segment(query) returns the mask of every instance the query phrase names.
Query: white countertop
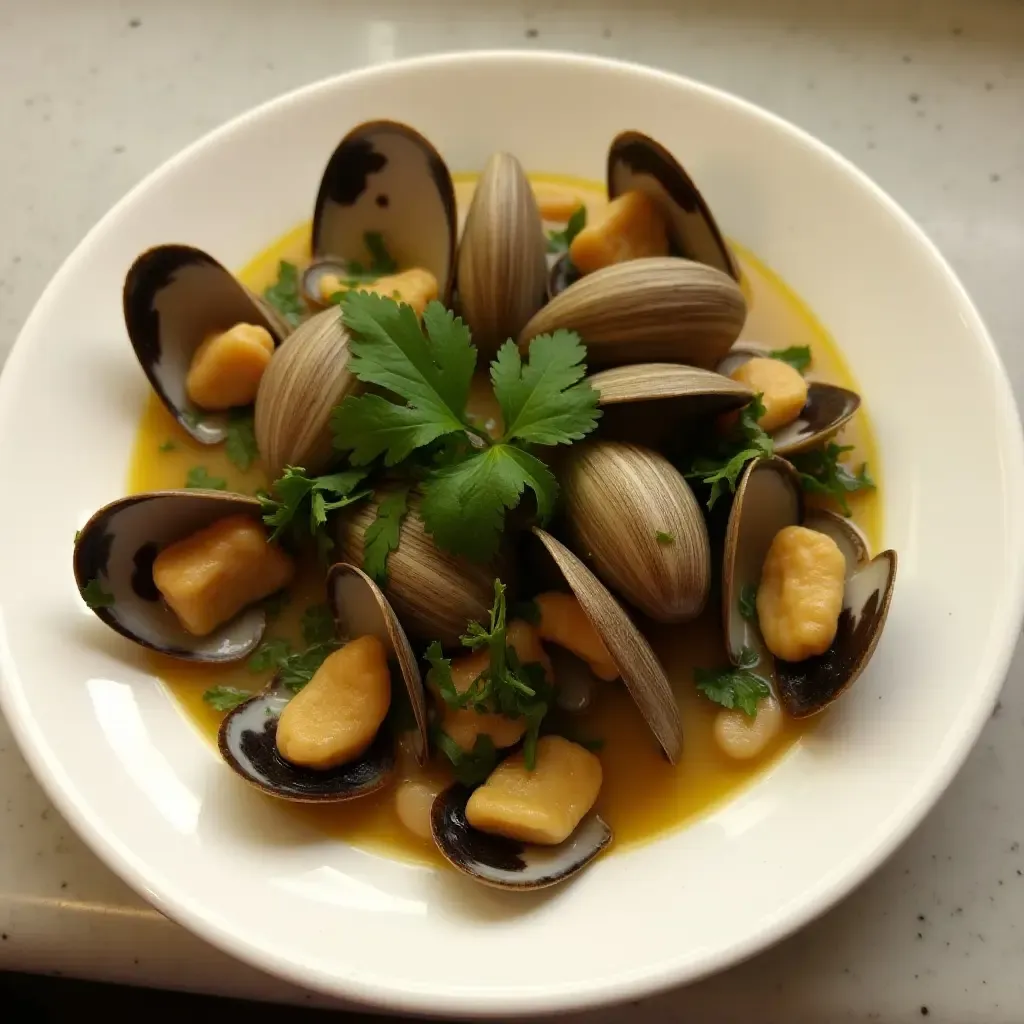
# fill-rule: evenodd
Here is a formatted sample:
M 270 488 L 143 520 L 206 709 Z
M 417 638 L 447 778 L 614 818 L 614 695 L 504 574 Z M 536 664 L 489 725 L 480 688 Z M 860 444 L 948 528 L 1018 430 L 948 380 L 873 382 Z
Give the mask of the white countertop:
M 858 163 L 915 216 L 957 269 L 994 333 L 1021 400 L 1024 394 L 1024 5 L 1018 0 L 591 0 L 379 0 L 371 4 L 302 0 L 90 0 L 0 4 L 0 116 L 5 138 L 0 161 L 0 363 L 49 277 L 90 226 L 125 190 L 184 145 L 240 111 L 289 88 L 352 67 L 446 48 L 551 47 L 624 57 L 691 75 L 743 95 L 808 129 Z M 1018 1022 L 1024 1018 L 1024 803 L 1024 657 L 1018 649 L 1000 705 L 952 788 L 904 847 L 849 899 L 790 940 L 728 973 L 631 1007 L 629 1020 L 804 1022 L 886 1021 Z M 47 803 L 0 720 L 0 967 L 298 1001 L 311 997 L 229 960 L 162 918 L 102 866 Z M 624 1021 L 627 1010 L 591 1013 L 580 1021 Z M 928 338 L 907 338 L 926 352 Z

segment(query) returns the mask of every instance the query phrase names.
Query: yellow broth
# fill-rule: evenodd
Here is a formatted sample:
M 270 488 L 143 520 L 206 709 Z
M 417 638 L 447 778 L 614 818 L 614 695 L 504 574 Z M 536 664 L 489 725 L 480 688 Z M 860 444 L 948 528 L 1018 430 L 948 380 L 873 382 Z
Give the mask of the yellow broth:
M 647 840 L 693 819 L 736 791 L 792 747 L 812 724 L 789 721 L 769 751 L 751 763 L 731 761 L 717 750 L 711 728 L 718 707 L 700 695 L 693 685 L 693 667 L 722 665 L 725 661 L 720 634 L 718 604 L 714 603 L 700 620 L 683 626 L 651 627 L 650 635 L 676 691 L 687 736 L 682 758 L 675 767 L 667 764 L 621 683 L 601 684 L 592 709 L 577 718 L 577 735 L 604 741 L 599 753 L 605 776 L 597 808 L 614 830 L 616 850 Z M 750 310 L 742 339 L 771 348 L 810 345 L 814 367 L 807 375 L 856 389 L 837 346 L 811 312 L 778 276 L 740 245 L 731 243 L 740 263 Z M 183 487 L 189 468 L 201 464 L 235 490 L 252 493 L 268 483 L 259 465 L 240 473 L 221 448 L 210 449 L 195 442 L 178 427 L 154 394 L 150 396 L 137 434 L 129 474 L 129 491 Z M 298 814 L 345 841 L 414 862 L 441 862 L 433 846 L 407 832 L 394 812 L 394 787 L 345 805 L 305 807 L 276 802 L 282 814 Z M 192 665 L 153 655 L 153 667 L 190 719 L 212 743 L 223 715 L 202 701 L 203 691 L 213 686 L 231 686 L 252 691 L 265 683 L 268 673 L 253 673 L 243 664 L 221 667 Z M 241 271 L 240 278 L 257 293 L 275 281 L 280 259 L 303 264 L 309 253 L 309 224 L 302 224 L 274 243 Z M 324 601 L 323 569 L 315 565 L 304 568 L 287 605 L 268 627 L 267 637 L 285 637 L 301 648 L 300 616 L 307 606 Z M 559 176 L 532 175 L 539 198 L 569 194 L 585 202 L 592 214 L 606 202 L 602 186 Z M 868 461 L 877 482 L 879 463 L 871 427 L 862 408 L 844 432 L 843 443 L 855 445 L 850 462 Z M 880 502 L 876 491 L 851 495 L 852 514 L 876 551 L 880 547 Z M 475 185 L 472 174 L 455 177 L 460 213 L 463 217 Z M 426 775 L 440 783 L 449 777 L 440 763 L 421 773 L 401 757 L 399 769 L 407 775 Z

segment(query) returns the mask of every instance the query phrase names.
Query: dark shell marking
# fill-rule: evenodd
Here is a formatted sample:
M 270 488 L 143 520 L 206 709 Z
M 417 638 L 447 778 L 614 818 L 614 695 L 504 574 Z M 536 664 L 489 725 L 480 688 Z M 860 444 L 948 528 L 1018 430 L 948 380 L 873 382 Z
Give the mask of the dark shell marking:
M 456 783 L 435 798 L 431 811 L 431 828 L 437 848 L 453 866 L 483 883 L 503 889 L 539 889 L 567 880 L 584 868 L 611 842 L 612 834 L 606 823 L 596 814 L 587 815 L 569 838 L 557 846 L 527 844 L 476 830 L 467 822 L 465 810 L 473 789 Z
M 218 744 L 221 755 L 231 768 L 248 782 L 270 795 L 291 801 L 308 803 L 339 802 L 364 796 L 381 788 L 387 783 L 394 768 L 393 741 L 389 728 L 382 728 L 366 752 L 357 760 L 331 769 L 321 770 L 293 765 L 280 756 L 276 744 L 276 735 L 279 717 L 291 697 L 291 693 L 275 688 L 272 683 L 270 688 L 231 711 L 222 722 L 218 736 Z
M 217 443 L 226 437 L 226 415 L 200 410 L 189 401 L 186 391 L 186 378 L 194 352 L 207 337 L 243 322 L 265 327 L 278 345 L 288 332 L 276 315 L 239 283 L 229 271 L 205 252 L 186 245 L 165 245 L 148 250 L 136 259 L 125 279 L 122 300 L 127 333 L 141 365 L 157 395 L 180 425 L 198 441 L 209 444 Z
M 247 656 L 259 643 L 265 628 L 265 614 L 258 606 L 246 610 L 208 636 L 199 638 L 188 633 L 161 599 L 152 577 L 153 561 L 161 548 L 225 516 L 247 511 L 257 520 L 260 506 L 256 499 L 226 493 L 191 490 L 134 495 L 113 503 L 98 511 L 82 529 L 74 554 L 74 573 L 80 590 L 97 578 L 115 599 L 113 606 L 94 608 L 94 613 L 107 625 L 129 639 L 164 654 L 181 659 L 208 662 L 232 662 Z
M 454 272 L 457 216 L 454 187 L 446 164 L 428 140 L 408 126 L 391 121 L 374 121 L 357 126 L 342 140 L 329 159 L 320 184 L 314 208 L 312 239 L 313 255 L 346 263 L 354 260 L 365 264 L 370 258 L 364 241 L 367 232 L 380 232 L 388 251 L 400 268 L 423 267 L 436 276 L 441 299 L 448 297 Z
M 693 182 L 673 156 L 661 145 L 641 132 L 627 131 L 617 136 L 610 146 L 607 163 L 607 187 L 610 200 L 632 189 L 642 191 L 657 203 L 667 216 L 672 254 L 707 264 L 739 280 L 738 268 L 709 208 Z

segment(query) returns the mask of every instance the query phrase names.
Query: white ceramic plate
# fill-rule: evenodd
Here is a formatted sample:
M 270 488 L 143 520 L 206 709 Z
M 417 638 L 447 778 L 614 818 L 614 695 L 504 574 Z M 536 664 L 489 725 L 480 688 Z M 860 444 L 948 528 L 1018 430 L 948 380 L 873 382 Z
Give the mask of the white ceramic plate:
M 161 910 L 228 952 L 297 983 L 391 1007 L 447 1013 L 500 1014 L 552 1010 L 633 996 L 723 967 L 783 936 L 848 892 L 904 838 L 945 788 L 990 713 L 1021 619 L 1024 462 L 1018 416 L 995 349 L 967 296 L 936 250 L 898 207 L 852 166 L 805 134 L 747 103 L 683 79 L 628 65 L 565 55 L 503 53 L 438 57 L 353 73 L 300 90 L 249 113 L 200 141 L 148 178 L 101 221 L 58 272 L 26 324 L 0 382 L 0 475 L 6 495 L 0 519 L 0 655 L 4 708 L 29 763 L 59 809 L 106 862 Z M 310 213 L 319 175 L 334 144 L 353 123 L 380 116 L 407 121 L 433 139 L 454 169 L 477 169 L 494 148 L 510 149 L 528 167 L 600 178 L 608 140 L 621 128 L 643 129 L 669 146 L 695 176 L 726 233 L 752 248 L 807 299 L 848 355 L 878 432 L 883 460 L 886 544 L 899 550 L 900 571 L 888 625 L 868 671 L 810 738 L 738 798 L 691 827 L 631 853 L 603 858 L 573 883 L 545 895 L 517 896 L 481 889 L 454 874 L 403 866 L 300 829 L 233 777 L 122 640 L 99 624 L 79 599 L 71 573 L 72 537 L 89 512 L 123 492 L 129 449 L 148 388 L 127 342 L 120 309 L 121 279 L 134 256 L 148 245 L 175 240 L 196 244 L 236 267 Z

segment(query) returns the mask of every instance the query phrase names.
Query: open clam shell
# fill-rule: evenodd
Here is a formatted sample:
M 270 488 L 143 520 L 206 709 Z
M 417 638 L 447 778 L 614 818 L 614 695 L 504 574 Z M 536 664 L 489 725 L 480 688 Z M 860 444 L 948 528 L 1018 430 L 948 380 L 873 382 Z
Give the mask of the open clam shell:
M 431 812 L 431 828 L 436 845 L 442 854 L 454 867 L 478 881 L 497 888 L 517 890 L 539 889 L 565 881 L 583 869 L 612 841 L 612 829 L 595 813 L 587 814 L 568 839 L 556 846 L 527 844 L 474 829 L 466 820 L 465 809 L 473 789 L 456 783 L 435 797 Z
M 599 580 L 571 550 L 544 530 L 534 526 L 533 531 L 555 563 L 590 621 L 604 641 L 624 683 L 670 763 L 676 762 L 682 750 L 683 730 L 676 700 L 663 668 L 650 645 L 623 609 Z
M 571 447 L 560 475 L 564 491 L 565 517 L 574 548 L 586 554 L 586 561 L 604 582 L 657 622 L 684 622 L 699 615 L 707 601 L 711 582 L 710 542 L 704 515 L 686 480 L 663 455 L 652 449 L 633 444 L 607 440 L 589 440 Z
M 833 437 L 857 412 L 861 403 L 860 397 L 854 392 L 836 385 L 810 381 L 806 403 L 797 420 L 778 429 L 771 434 L 776 454 L 783 456 L 789 456 L 823 444 Z M 719 363 L 716 369 L 719 374 L 728 375 L 750 358 L 770 356 L 768 352 L 757 347 L 744 345 L 734 347 Z
M 202 250 L 186 245 L 160 245 L 141 254 L 128 271 L 123 288 L 123 312 L 128 335 L 140 363 L 157 395 L 182 427 L 198 441 L 209 445 L 223 441 L 227 433 L 227 415 L 198 409 L 187 397 L 186 380 L 194 352 L 206 338 L 243 322 L 265 328 L 279 345 L 290 329 L 267 304 L 247 290 L 226 268 Z
M 261 381 L 255 404 L 255 436 L 264 466 L 271 477 L 278 477 L 286 465 L 302 466 L 312 474 L 324 469 L 334 456 L 330 424 L 331 412 L 346 396 L 359 390 L 359 381 L 349 370 L 349 336 L 343 322 L 340 309 L 333 307 L 323 311 L 301 325 L 275 353 Z
M 506 338 L 516 337 L 530 318 L 544 304 L 547 276 L 546 243 L 541 216 L 526 173 L 514 156 L 497 152 L 489 159 L 476 188 L 459 245 L 457 275 L 459 304 L 463 316 L 472 331 L 474 343 L 485 359 L 491 359 Z
M 387 251 L 401 269 L 423 267 L 436 277 L 441 297 L 447 302 L 453 277 L 457 231 L 456 201 L 451 176 L 445 161 L 427 139 L 407 125 L 385 120 L 361 123 L 345 136 L 330 157 L 321 180 L 314 208 L 312 242 L 314 258 L 329 258 L 344 264 L 354 260 L 366 265 L 373 260 L 365 242 L 368 233 L 380 233 Z
M 674 254 L 714 267 L 738 281 L 740 276 L 737 265 L 709 208 L 694 183 L 668 150 L 651 138 L 637 131 L 626 131 L 615 137 L 610 146 L 607 161 L 607 187 L 610 200 L 628 191 L 641 191 L 656 203 L 665 218 Z
M 329 601 L 340 635 L 351 638 L 371 634 L 378 637 L 391 653 L 410 703 L 416 724 L 414 751 L 420 764 L 426 763 L 429 748 L 427 702 L 417 659 L 393 609 L 376 583 L 360 569 L 350 564 L 338 563 L 329 570 L 327 583 Z
M 729 517 L 723 566 L 723 621 L 730 660 L 738 664 L 744 646 L 760 654 L 759 671 L 770 677 L 770 682 L 788 714 L 800 719 L 823 711 L 855 681 L 869 661 L 883 629 L 891 599 L 897 565 L 896 552 L 887 549 L 870 560 L 866 542 L 857 529 L 828 512 L 813 511 L 805 516 L 802 495 L 794 469 L 782 458 L 766 458 L 751 463 L 742 476 Z M 739 607 L 744 588 L 757 588 L 764 560 L 775 534 L 786 526 L 800 524 L 830 535 L 840 547 L 847 564 L 846 585 L 836 635 L 827 652 L 798 662 L 787 662 L 773 657 L 765 645 L 755 621 L 744 618 Z
M 261 508 L 257 499 L 218 491 L 184 490 L 143 493 L 122 498 L 97 511 L 81 530 L 74 549 L 74 573 L 80 590 L 96 579 L 114 600 L 108 607 L 95 607 L 94 612 L 103 622 L 127 638 L 163 654 L 185 660 L 216 663 L 238 661 L 251 653 L 261 640 L 266 624 L 265 612 L 258 606 L 250 607 L 208 636 L 198 637 L 188 633 L 162 599 L 153 581 L 152 568 L 160 549 L 226 516 L 248 513 L 258 522 Z
M 684 363 L 710 369 L 719 363 L 739 335 L 746 318 L 746 304 L 739 286 L 727 275 L 701 263 L 670 257 L 650 257 L 619 263 L 584 276 L 540 309 L 519 333 L 518 345 L 525 354 L 533 337 L 563 328 L 579 332 L 587 348 L 588 366 L 597 367 L 656 361 Z

